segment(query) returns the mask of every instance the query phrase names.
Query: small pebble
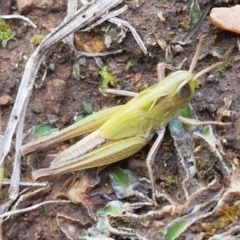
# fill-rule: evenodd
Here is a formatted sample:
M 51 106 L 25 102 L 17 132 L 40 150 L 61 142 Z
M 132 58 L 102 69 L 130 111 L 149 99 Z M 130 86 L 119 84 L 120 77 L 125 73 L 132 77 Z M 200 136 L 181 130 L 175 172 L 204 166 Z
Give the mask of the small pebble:
M 136 73 L 134 77 L 134 82 L 139 82 L 141 80 L 142 76 L 142 74 L 140 73 Z
M 177 44 L 178 45 L 174 45 L 173 44 L 172 49 L 175 55 L 176 54 L 181 53 L 185 50 L 184 49 L 181 45 Z
M 6 94 L 5 94 L 1 96 L 0 99 L 0 106 L 5 106 L 9 105 L 13 103 L 13 98 Z
M 240 5 L 235 5 L 234 7 L 228 8 L 223 7 L 219 8 L 214 8 L 211 10 L 210 17 L 211 20 L 214 25 L 222 29 L 240 34 L 240 17 L 239 19 L 240 13 Z
M 61 65 L 62 66 L 58 65 L 60 66 L 57 66 L 55 72 L 58 78 L 62 79 L 63 80 L 67 80 L 71 75 L 71 70 L 70 72 L 69 68 L 66 67 Z

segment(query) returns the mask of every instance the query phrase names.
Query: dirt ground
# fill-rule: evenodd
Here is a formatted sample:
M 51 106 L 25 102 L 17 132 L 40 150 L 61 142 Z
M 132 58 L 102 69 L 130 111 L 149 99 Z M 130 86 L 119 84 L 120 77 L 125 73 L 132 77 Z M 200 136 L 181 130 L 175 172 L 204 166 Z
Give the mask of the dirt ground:
M 240 160 L 239 129 L 239 103 L 240 89 L 239 81 L 240 75 L 239 52 L 236 34 L 220 30 L 211 24 L 209 17 L 205 19 L 201 28 L 192 39 L 191 43 L 183 45 L 180 52 L 173 52 L 172 60 L 166 60 L 165 53 L 157 43 L 157 39 L 164 40 L 168 44 L 184 37 L 188 31 L 189 13 L 190 4 L 186 1 L 159 1 L 155 0 L 147 1 L 141 0 L 128 3 L 129 9 L 119 17 L 126 20 L 134 27 L 145 43 L 149 54 L 144 56 L 129 30 L 121 43 L 115 43 L 111 45 L 111 50 L 124 49 L 123 53 L 101 57 L 101 59 L 118 82 L 115 88 L 137 92 L 157 82 L 156 66 L 160 62 L 167 62 L 176 67 L 186 56 L 185 70 L 189 68 L 199 37 L 203 33 L 207 34 L 202 51 L 208 54 L 199 61 L 194 72 L 197 72 L 220 60 L 211 53 L 216 52 L 220 54 L 235 46 L 228 58 L 228 63 L 225 68 L 207 74 L 200 78 L 201 85 L 196 91 L 192 104 L 194 110 L 200 120 L 220 120 L 226 122 L 231 122 L 231 126 L 213 126 L 214 132 L 220 139 L 225 153 L 223 157 L 226 164 L 233 164 L 238 172 Z M 84 111 L 84 101 L 92 104 L 95 112 L 108 107 L 126 103 L 130 98 L 119 96 L 105 96 L 99 91 L 102 81 L 95 59 L 87 56 L 84 60 L 84 64 L 80 65 L 80 77 L 78 81 L 72 74 L 73 65 L 76 61 L 68 46 L 62 43 L 57 43 L 52 49 L 46 61 L 45 66 L 53 62 L 57 68 L 53 71 L 48 70 L 44 81 L 41 86 L 41 80 L 45 70 L 44 65 L 40 68 L 27 110 L 24 128 L 25 133 L 32 127 L 49 121 L 49 116 L 58 117 L 55 126 L 62 129 L 73 123 L 73 117 Z M 3 222 L 2 227 L 2 239 L 67 239 L 66 235 L 63 230 L 63 223 L 67 218 L 78 230 L 70 239 L 86 239 L 79 237 L 81 231 L 94 225 L 95 221 L 89 213 L 89 206 L 94 216 L 98 209 L 106 204 L 109 200 L 102 197 L 94 197 L 87 202 L 80 201 L 58 204 L 49 204 L 29 212 L 15 215 Z M 30 43 L 31 37 L 35 34 L 47 35 L 48 31 L 45 26 L 56 25 L 64 19 L 66 11 L 46 13 L 40 10 L 35 10 L 24 14 L 38 26 L 35 30 L 30 27 L 23 29 L 21 23 L 15 20 L 7 20 L 17 31 L 16 40 L 9 42 L 6 48 L 0 48 L 0 96 L 7 93 L 14 101 L 22 77 L 27 59 L 35 49 Z M 153 167 L 158 191 L 166 193 L 180 205 L 186 202 L 181 184 L 185 177 L 185 173 L 180 161 L 170 133 L 167 129 L 162 145 L 157 154 Z M 225 198 L 225 204 L 211 214 L 196 221 L 177 239 L 208 239 L 215 234 L 223 233 L 236 226 L 240 219 L 239 208 L 240 192 L 234 192 Z M 111 219 L 112 226 L 133 229 L 139 233 L 138 237 L 123 237 L 129 239 L 163 239 L 164 229 L 174 218 L 168 212 L 166 215 L 152 216 L 147 220 L 139 219 L 131 217 Z M 109 172 L 114 166 L 132 170 L 141 177 L 148 177 L 145 159 L 153 142 L 150 142 L 144 149 L 127 159 L 106 167 L 99 173 L 100 181 L 91 191 L 92 197 L 94 193 L 100 193 L 117 200 L 109 176 Z M 78 173 L 69 173 L 48 179 L 50 185 L 37 193 L 31 194 L 20 202 L 17 208 L 25 208 L 44 201 L 55 199 L 68 199 L 67 189 L 82 178 Z M 205 151 L 198 153 L 200 167 L 207 183 L 216 175 L 219 181 L 218 188 L 201 195 L 202 202 L 212 200 L 223 190 L 229 188 L 232 182 L 226 174 L 216 155 L 211 152 L 211 148 L 206 147 Z M 21 175 L 22 181 L 31 181 L 31 170 L 47 167 L 49 163 L 49 154 L 55 154 L 68 146 L 69 142 L 55 145 L 49 149 L 32 153 L 22 158 Z M 87 42 L 98 41 L 102 42 L 104 37 L 100 27 L 108 27 L 109 23 L 104 23 L 86 35 L 77 34 Z M 157 198 L 158 206 L 145 206 L 134 213 L 142 216 L 150 211 L 158 211 L 168 204 L 165 198 Z M 3 134 L 6 127 L 13 103 L 1 107 L 1 130 Z M 218 110 L 223 108 L 226 102 L 231 100 L 229 111 L 230 115 L 221 117 Z M 2 187 L 0 203 L 4 204 L 8 199 L 8 185 Z M 12 166 L 12 160 L 7 160 L 6 166 L 7 178 L 11 178 Z M 129 199 L 122 199 L 123 202 L 139 202 L 140 197 L 136 196 Z M 167 185 L 167 176 L 174 176 L 174 184 Z M 187 215 L 192 209 L 182 208 L 181 216 Z M 160 21 L 157 12 L 163 11 L 164 22 Z M 123 236 L 111 233 L 112 239 L 122 239 Z M 203 1 L 199 1 L 202 11 L 207 6 Z M 130 60 L 134 66 L 126 70 L 126 65 Z M 228 208 L 236 206 L 235 210 L 230 213 Z M 34 192 L 37 188 L 30 188 L 28 192 Z M 21 53 L 27 57 L 20 60 Z M 61 222 L 59 214 L 64 215 Z M 152 198 L 149 190 L 148 197 Z M 98 40 L 91 40 L 97 36 Z M 172 44 L 175 48 L 179 44 Z M 75 223 L 72 219 L 79 219 Z

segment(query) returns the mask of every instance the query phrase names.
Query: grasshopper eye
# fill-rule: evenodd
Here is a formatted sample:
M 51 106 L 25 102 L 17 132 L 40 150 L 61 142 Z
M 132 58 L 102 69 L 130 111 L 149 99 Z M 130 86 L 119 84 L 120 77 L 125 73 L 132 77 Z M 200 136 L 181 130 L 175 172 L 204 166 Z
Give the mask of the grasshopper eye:
M 191 88 L 189 82 L 185 81 L 181 84 L 180 85 L 178 89 L 178 94 L 179 98 L 184 99 L 189 98 L 191 95 Z

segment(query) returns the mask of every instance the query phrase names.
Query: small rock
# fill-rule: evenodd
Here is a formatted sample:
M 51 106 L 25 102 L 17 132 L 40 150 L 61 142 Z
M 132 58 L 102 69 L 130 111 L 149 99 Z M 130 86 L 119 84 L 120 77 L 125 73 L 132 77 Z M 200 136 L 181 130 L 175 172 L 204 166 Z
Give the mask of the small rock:
M 5 106 L 9 105 L 13 103 L 13 98 L 6 94 L 4 94 L 4 95 L 0 97 L 0 106 Z
M 175 45 L 173 45 L 172 48 L 174 54 L 182 53 L 184 50 L 184 49 L 181 45 L 177 44 Z
M 136 73 L 134 77 L 134 81 L 135 83 L 140 81 L 142 77 L 142 74 L 140 73 Z
M 240 5 L 235 5 L 234 7 L 228 8 L 223 7 L 221 8 L 214 8 L 211 10 L 210 17 L 211 20 L 214 25 L 224 30 L 226 30 L 240 34 L 240 17 L 239 19 L 240 11 Z
M 19 12 L 22 13 L 26 13 L 35 9 L 38 9 L 47 12 L 58 11 L 67 9 L 66 8 L 66 1 L 64 0 L 60 0 L 56 1 L 52 0 L 17 0 L 17 4 Z
M 58 78 L 59 78 L 66 81 L 70 77 L 71 73 L 70 69 L 64 66 L 60 65 L 58 67 L 57 65 L 55 72 Z

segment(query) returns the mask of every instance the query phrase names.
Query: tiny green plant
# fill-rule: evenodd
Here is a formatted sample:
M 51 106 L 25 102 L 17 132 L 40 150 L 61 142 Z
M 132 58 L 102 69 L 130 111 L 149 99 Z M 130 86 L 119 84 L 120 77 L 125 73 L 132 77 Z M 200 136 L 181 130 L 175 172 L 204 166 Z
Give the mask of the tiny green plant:
M 176 184 L 177 182 L 176 178 L 173 176 L 167 176 L 165 180 L 166 186 L 170 187 L 171 186 Z
M 184 29 L 185 30 L 189 30 L 191 28 L 190 21 L 187 17 L 186 19 L 185 19 L 180 23 L 180 27 Z
M 114 86 L 116 85 L 118 81 L 117 80 L 110 72 L 109 74 L 109 68 L 106 66 L 104 66 L 99 73 L 103 80 L 100 88 L 104 94 L 109 87 L 109 85 Z
M 126 65 L 125 69 L 128 70 L 134 66 L 134 63 L 132 61 L 128 61 Z
M 12 27 L 8 24 L 2 19 L 0 19 L 0 40 L 2 47 L 6 47 L 8 41 L 11 40 L 15 39 L 15 32 Z
M 36 46 L 40 44 L 44 37 L 44 36 L 39 34 L 35 34 L 34 37 L 33 35 L 30 41 L 30 42 L 32 46 Z

